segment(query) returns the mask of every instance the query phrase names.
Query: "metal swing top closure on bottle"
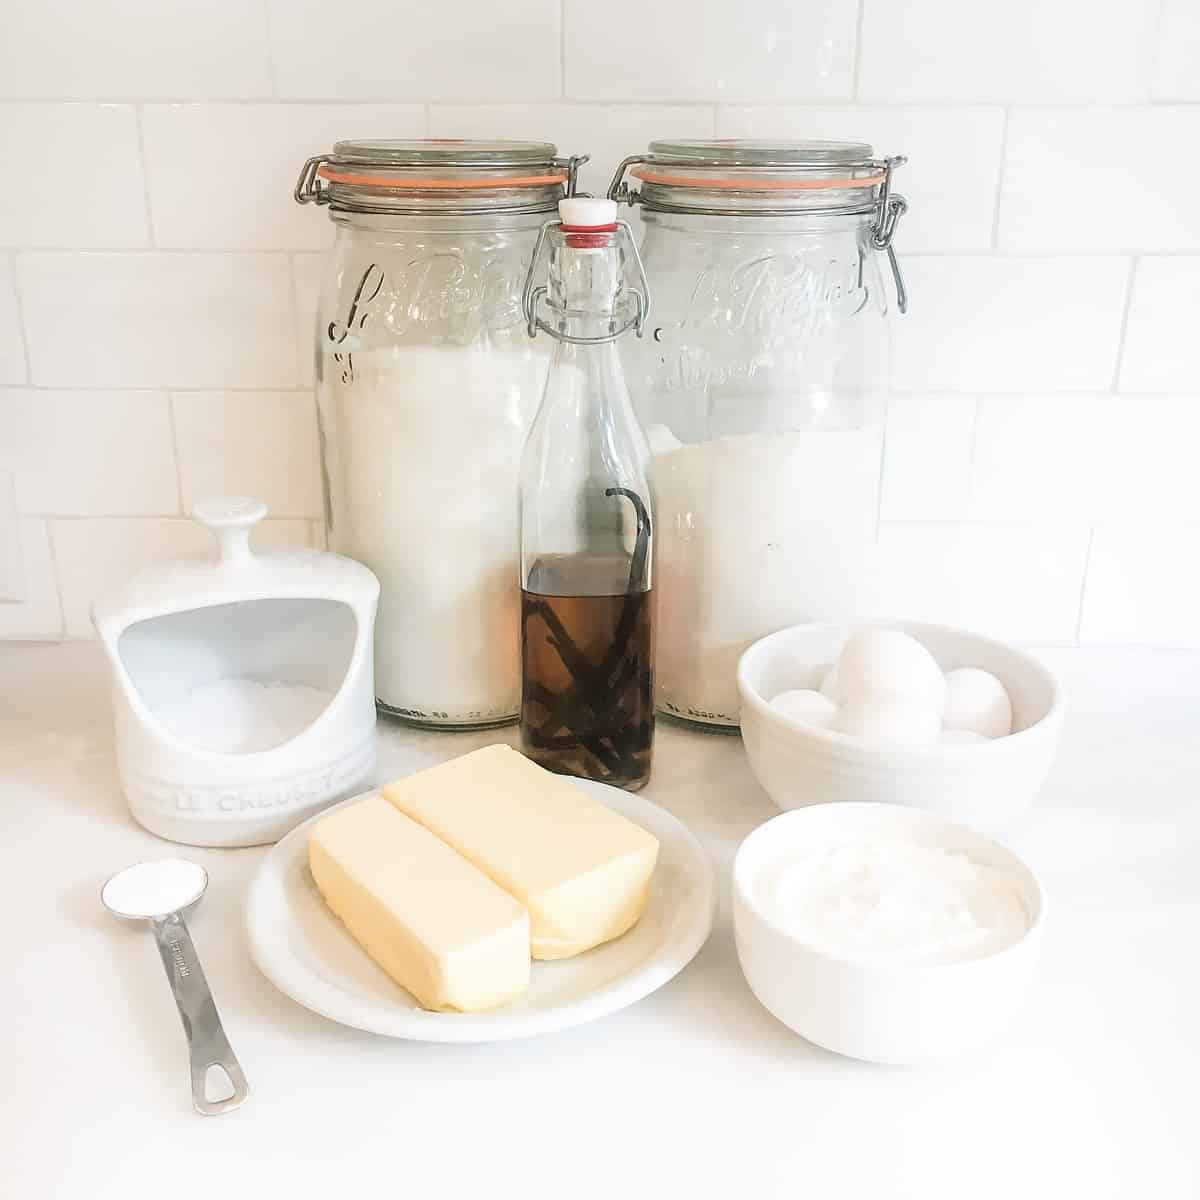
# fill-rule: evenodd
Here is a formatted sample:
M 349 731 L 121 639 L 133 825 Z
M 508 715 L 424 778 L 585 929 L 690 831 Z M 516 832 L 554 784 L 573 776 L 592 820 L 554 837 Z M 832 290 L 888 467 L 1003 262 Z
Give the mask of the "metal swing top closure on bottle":
M 709 216 L 804 217 L 873 216 L 871 242 L 876 250 L 886 252 L 895 282 L 899 311 L 907 311 L 907 294 L 892 242 L 899 220 L 907 209 L 907 200 L 893 190 L 893 173 L 907 162 L 906 156 L 877 157 L 868 144 L 836 141 L 785 141 L 742 139 L 711 139 L 694 141 L 652 140 L 646 153 L 626 157 L 616 169 L 608 191 L 608 198 L 656 212 Z M 631 188 L 627 175 L 641 184 Z
M 597 345 L 612 342 L 632 329 L 638 338 L 642 337 L 650 310 L 649 287 L 635 237 L 628 222 L 616 218 L 616 206 L 612 201 L 587 197 L 571 197 L 559 204 L 559 219 L 547 221 L 540 229 L 525 281 L 522 299 L 528 334 L 532 338 L 541 330 L 557 340 L 574 345 Z M 547 286 L 538 282 L 548 268 L 550 257 L 557 248 L 580 250 L 617 250 L 621 260 L 621 282 L 614 299 L 611 318 L 604 332 L 589 334 L 570 333 L 567 328 L 575 314 L 550 299 Z M 548 311 L 552 321 L 540 314 Z

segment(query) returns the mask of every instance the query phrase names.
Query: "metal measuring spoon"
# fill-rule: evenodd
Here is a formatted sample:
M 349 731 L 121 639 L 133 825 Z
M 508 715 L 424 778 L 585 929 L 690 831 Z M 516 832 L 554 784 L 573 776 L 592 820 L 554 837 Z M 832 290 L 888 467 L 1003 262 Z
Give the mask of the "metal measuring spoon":
M 101 890 L 101 902 L 114 914 L 125 919 L 150 921 L 188 1040 L 194 1109 L 203 1115 L 215 1115 L 233 1110 L 242 1104 L 249 1093 L 246 1079 L 227 1038 L 182 914 L 198 902 L 207 888 L 208 876 L 204 868 L 187 860 L 170 858 L 134 864 L 111 877 Z M 210 1066 L 223 1071 L 234 1091 L 226 1098 L 214 1102 L 207 1098 L 206 1081 Z

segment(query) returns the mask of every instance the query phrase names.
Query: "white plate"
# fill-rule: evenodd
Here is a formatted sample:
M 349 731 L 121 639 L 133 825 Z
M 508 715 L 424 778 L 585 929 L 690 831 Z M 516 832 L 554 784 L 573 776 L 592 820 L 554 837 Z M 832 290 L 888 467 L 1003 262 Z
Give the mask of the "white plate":
M 311 876 L 307 860 L 307 831 L 320 815 L 298 826 L 271 849 L 253 880 L 247 898 L 246 922 L 251 954 L 261 971 L 278 989 L 307 1008 L 341 1024 L 388 1036 L 432 1042 L 486 1042 L 533 1036 L 581 1024 L 629 1006 L 666 984 L 696 956 L 712 929 L 716 895 L 712 866 L 698 842 L 680 821 L 648 800 L 598 782 L 571 780 L 589 794 L 648 830 L 660 840 L 660 851 L 647 908 L 638 924 L 621 938 L 568 960 L 533 963 L 529 990 L 523 997 L 499 1009 L 473 1014 L 433 1013 L 422 1009 L 371 960 L 324 903 Z M 371 792 L 341 802 L 347 805 L 375 793 Z

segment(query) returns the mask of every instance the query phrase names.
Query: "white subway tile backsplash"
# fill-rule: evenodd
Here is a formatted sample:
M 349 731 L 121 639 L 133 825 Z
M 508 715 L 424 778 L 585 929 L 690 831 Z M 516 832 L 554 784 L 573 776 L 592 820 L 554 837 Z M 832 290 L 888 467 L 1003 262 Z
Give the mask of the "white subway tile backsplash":
M 63 616 L 48 529 L 48 522 L 40 518 L 26 517 L 18 520 L 20 543 L 20 561 L 23 589 L 22 598 L 15 602 L 0 602 L 0 639 L 51 639 L 61 637 L 63 630 Z
M 282 254 L 92 254 L 32 253 L 17 256 L 33 382 L 45 386 L 170 388 L 174 387 L 295 387 L 297 356 L 288 261 Z
M 560 91 L 559 0 L 507 0 L 503 5 L 484 0 L 464 0 L 455 4 L 437 4 L 414 0 L 360 0 L 331 12 L 327 0 L 268 0 L 277 94 L 297 99 L 493 101 L 556 98 Z
M 1143 101 L 1149 96 L 1151 59 L 1157 14 L 1156 4 L 1134 0 L 1007 0 L 1003 3 L 974 3 L 961 0 L 863 0 L 863 33 L 860 60 L 859 99 L 871 102 L 1121 103 Z
M 311 391 L 284 392 L 185 392 L 172 395 L 184 506 L 186 510 L 205 499 L 229 495 L 249 495 L 263 500 L 274 517 L 320 517 L 322 510 L 315 402 Z
M 19 165 L 19 175 L 0 191 L 0 242 L 21 247 L 134 247 L 147 245 L 148 235 L 135 110 L 132 106 L 111 104 L 0 103 L 0 160 Z
M 1164 106 L 1149 108 L 1015 110 L 1010 117 L 998 230 L 1000 250 L 1023 252 L 1139 252 L 1200 250 L 1200 208 L 1194 199 L 1200 188 L 1200 160 L 1186 149 L 1200 142 L 1200 107 Z
M 45 515 L 161 515 L 178 513 L 179 497 L 167 396 L 159 392 L 54 391 L 23 388 L 0 391 L 0 428 L 11 420 L 19 432 L 22 453 L 15 472 L 16 499 L 21 512 Z
M 1076 518 L 1087 520 L 1122 520 L 1137 515 L 1153 520 L 1157 514 L 1170 513 L 1178 519 L 1200 518 L 1200 474 L 1195 467 L 1195 447 L 1200 444 L 1200 396 L 1062 395 L 987 397 L 980 400 L 968 517 L 973 519 L 1001 521 Z
M 1153 95 L 1155 99 L 1166 101 L 1200 101 L 1200 5 L 1194 0 L 1162 0 L 1157 49 L 1154 66 Z
M 915 521 L 960 519 L 966 513 L 976 409 L 976 400 L 970 396 L 942 394 L 929 395 L 897 393 L 889 401 L 882 486 L 881 516 L 884 521 Z
M 705 106 L 663 105 L 594 105 L 556 104 L 472 106 L 432 106 L 429 118 L 431 136 L 458 137 L 517 138 L 555 142 L 561 155 L 589 153 L 592 160 L 581 169 L 579 189 L 602 196 L 607 190 L 615 166 L 625 157 L 645 150 L 650 140 L 673 137 L 712 138 L 714 129 L 712 108 Z
M 620 101 L 657 101 L 794 102 L 851 99 L 857 0 L 809 0 L 801 5 L 789 0 L 746 0 L 738 5 L 719 0 L 664 0 L 648 5 L 637 0 L 614 0 L 603 6 L 584 0 L 565 0 L 565 94 L 572 99 Z
M 963 626 L 1007 640 L 1053 643 L 1074 642 L 1088 541 L 1088 527 L 1081 525 L 1031 524 L 928 524 L 884 523 L 880 535 L 886 598 L 882 611 L 889 616 L 922 619 Z
M 70 637 L 92 637 L 90 607 L 97 596 L 120 585 L 144 566 L 183 555 L 207 552 L 214 544 L 212 535 L 200 525 L 186 519 L 81 519 L 55 519 L 52 529 L 61 586 L 66 635 Z M 310 545 L 310 523 L 302 520 L 267 520 L 254 527 L 251 545 L 260 550 Z
M 1084 598 L 1080 637 L 1083 642 L 1158 644 L 1200 648 L 1200 524 L 1163 521 L 1099 526 L 1094 533 Z
M 147 105 L 143 113 L 145 149 L 155 241 L 159 247 L 209 249 L 306 249 L 326 246 L 332 241 L 333 227 L 325 210 L 297 205 L 291 193 L 306 158 L 331 149 L 337 139 L 423 137 L 426 123 L 424 105 L 350 105 L 188 104 L 184 105 Z M 209 187 L 216 163 L 229 186 Z
M 722 137 L 827 139 L 869 142 L 878 155 L 906 154 L 910 162 L 896 174 L 896 189 L 909 200 L 909 210 L 902 219 L 896 242 L 899 252 L 985 252 L 991 246 L 1004 124 L 1004 110 L 994 107 L 759 107 L 717 109 L 717 132 Z
M 0 639 L 88 634 L 91 597 L 148 561 L 206 546 L 209 537 L 181 517 L 185 506 L 216 492 L 259 494 L 273 513 L 256 540 L 324 544 L 313 360 L 314 313 L 333 227 L 324 210 L 295 206 L 291 192 L 302 161 L 344 138 L 426 136 L 548 139 L 566 153 L 591 153 L 580 186 L 601 194 L 617 162 L 656 139 L 721 137 L 858 139 L 910 160 L 895 178 L 910 204 L 895 241 L 911 294 L 911 312 L 892 321 L 892 393 L 882 474 L 881 543 L 892 577 L 887 611 L 966 624 L 1020 640 L 1063 642 L 1084 639 L 1200 645 L 1200 474 L 1193 462 L 1200 435 L 1200 181 L 1200 3 L 1196 0 L 807 0 L 662 0 L 656 5 L 553 0 L 420 4 L 413 0 L 122 0 L 114 7 L 74 0 L 9 0 L 0 37 L 0 148 L 11 175 L 0 204 L 0 483 L 17 503 L 26 592 L 20 604 L 0 603 Z
M 15 275 L 10 258 L 0 254 L 0 384 L 23 384 L 27 379 L 24 343 L 17 299 Z
M 1135 269 L 1118 386 L 1127 391 L 1200 390 L 1200 261 L 1200 257 L 1146 257 L 1138 260 Z
M 910 295 L 910 313 L 896 320 L 893 335 L 893 383 L 898 389 L 915 391 L 1028 392 L 1043 390 L 1097 390 L 1109 387 L 1114 375 L 1130 263 L 1126 259 L 1102 257 L 1012 258 L 950 257 L 907 258 L 903 264 Z
M 0 41 L 0 95 L 24 99 L 254 98 L 270 95 L 269 57 L 266 38 L 266 15 L 262 5 L 244 0 L 205 0 L 201 3 L 172 0 L 123 0 L 118 4 L 85 3 L 80 0 L 5 0 L 3 37 Z

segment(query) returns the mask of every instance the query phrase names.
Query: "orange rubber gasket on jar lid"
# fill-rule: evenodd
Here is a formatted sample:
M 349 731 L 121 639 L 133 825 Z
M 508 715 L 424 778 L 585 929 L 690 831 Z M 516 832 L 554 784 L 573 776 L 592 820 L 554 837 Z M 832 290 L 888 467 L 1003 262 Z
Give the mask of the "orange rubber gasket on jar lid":
M 563 183 L 567 182 L 567 172 L 560 172 L 531 176 L 495 176 L 487 178 L 459 179 L 434 179 L 426 178 L 386 177 L 352 174 L 335 171 L 324 165 L 317 169 L 317 175 L 328 182 L 356 186 L 377 186 L 395 190 L 490 190 L 499 187 L 529 187 Z
M 884 172 L 858 178 L 788 180 L 753 178 L 731 179 L 669 175 L 643 169 L 632 169 L 629 174 L 646 183 L 673 186 L 754 191 L 759 190 L 835 190 L 874 187 L 884 181 Z

